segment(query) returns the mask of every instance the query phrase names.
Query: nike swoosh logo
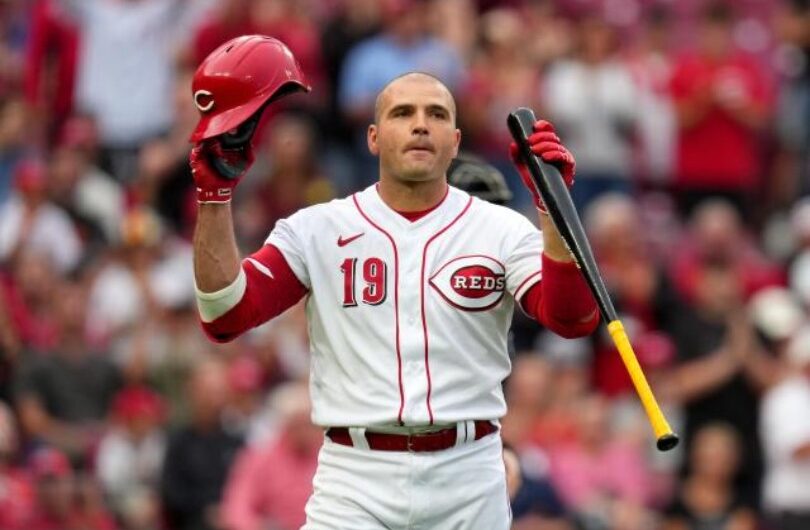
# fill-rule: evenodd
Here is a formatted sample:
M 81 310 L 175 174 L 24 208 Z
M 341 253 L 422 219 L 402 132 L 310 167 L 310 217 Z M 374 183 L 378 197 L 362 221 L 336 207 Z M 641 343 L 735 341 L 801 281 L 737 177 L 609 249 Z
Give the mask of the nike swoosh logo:
M 361 233 L 344 239 L 341 235 L 340 235 L 337 241 L 337 246 L 342 247 L 348 244 L 364 235 L 364 233 Z

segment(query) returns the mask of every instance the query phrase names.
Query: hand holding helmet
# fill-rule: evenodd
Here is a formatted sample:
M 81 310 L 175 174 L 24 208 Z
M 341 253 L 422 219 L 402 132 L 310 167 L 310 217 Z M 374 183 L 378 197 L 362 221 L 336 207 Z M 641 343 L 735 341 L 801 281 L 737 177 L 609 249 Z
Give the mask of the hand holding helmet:
M 233 189 L 254 161 L 252 140 L 263 111 L 270 103 L 294 92 L 310 90 L 294 57 L 288 48 L 276 39 L 260 35 L 250 35 L 235 38 L 225 43 L 211 53 L 199 66 L 192 81 L 193 98 L 201 117 L 190 138 L 195 145 L 190 154 L 190 163 L 198 194 L 198 201 L 204 203 L 225 203 L 230 201 Z

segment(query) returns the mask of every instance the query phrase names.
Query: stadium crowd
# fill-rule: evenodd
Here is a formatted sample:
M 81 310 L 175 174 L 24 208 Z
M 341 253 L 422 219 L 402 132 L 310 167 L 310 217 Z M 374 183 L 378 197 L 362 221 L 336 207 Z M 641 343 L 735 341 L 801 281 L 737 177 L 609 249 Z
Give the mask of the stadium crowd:
M 209 344 L 200 329 L 194 304 L 190 241 L 196 207 L 188 165 L 188 135 L 197 119 L 189 82 L 200 60 L 228 38 L 250 33 L 270 34 L 290 45 L 314 89 L 269 108 L 258 142 L 259 159 L 235 197 L 236 231 L 243 253 L 259 248 L 276 220 L 310 204 L 352 192 L 376 180 L 376 163 L 364 146 L 376 92 L 403 71 L 425 70 L 444 80 L 457 96 L 463 151 L 479 155 L 503 172 L 515 196 L 510 206 L 536 217 L 508 156 L 505 117 L 516 106 L 528 106 L 552 121 L 578 162 L 574 195 L 606 281 L 657 396 L 685 443 L 672 453 L 659 453 L 621 362 L 604 330 L 587 339 L 563 340 L 518 314 L 513 325 L 514 372 L 504 385 L 510 412 L 502 421 L 502 436 L 518 453 L 524 479 L 513 500 L 514 529 L 656 530 L 807 530 L 810 526 L 810 198 L 810 28 L 808 0 L 680 0 L 1 0 L 0 5 L 0 530 L 290 530 L 300 528 L 323 433 L 309 422 L 307 325 L 301 305 L 227 345 Z

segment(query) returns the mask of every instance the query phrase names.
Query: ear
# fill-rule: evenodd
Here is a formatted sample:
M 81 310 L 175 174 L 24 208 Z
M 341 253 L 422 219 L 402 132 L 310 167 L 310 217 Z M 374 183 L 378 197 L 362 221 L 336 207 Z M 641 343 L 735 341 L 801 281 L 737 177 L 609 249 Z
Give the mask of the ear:
M 368 128 L 367 135 L 367 142 L 369 151 L 372 155 L 379 156 L 379 147 L 377 143 L 377 128 L 375 124 L 371 124 Z
M 453 158 L 456 158 L 458 155 L 460 145 L 461 133 L 460 129 L 456 129 L 455 132 L 455 143 L 453 151 Z

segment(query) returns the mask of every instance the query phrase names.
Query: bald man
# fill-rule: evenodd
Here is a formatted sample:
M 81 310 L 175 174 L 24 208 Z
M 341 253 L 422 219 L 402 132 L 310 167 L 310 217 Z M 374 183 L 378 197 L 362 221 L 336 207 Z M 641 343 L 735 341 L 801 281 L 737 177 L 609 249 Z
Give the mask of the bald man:
M 439 80 L 423 73 L 410 73 L 394 79 L 377 96 L 374 122 L 367 127 L 368 150 L 379 159 L 379 182 L 348 197 L 303 209 L 276 224 L 262 248 L 240 261 L 234 240 L 230 202 L 200 203 L 194 244 L 197 297 L 203 329 L 213 341 L 227 341 L 286 310 L 305 296 L 312 355 L 310 381 L 312 419 L 325 433 L 303 529 L 356 530 L 398 528 L 506 530 L 511 523 L 498 421 L 507 412 L 501 386 L 511 369 L 506 339 L 515 305 L 547 327 L 567 338 L 591 333 L 600 319 L 592 296 L 536 196 L 541 231 L 521 214 L 473 197 L 447 184 L 446 172 L 461 142 L 453 96 Z M 547 122 L 538 122 L 530 141 L 534 153 L 559 167 L 570 184 L 575 162 Z M 198 186 L 220 178 L 206 156 L 207 144 L 192 150 L 191 164 Z M 525 179 L 530 177 L 512 145 L 513 158 Z

